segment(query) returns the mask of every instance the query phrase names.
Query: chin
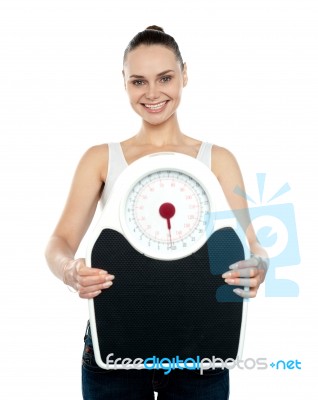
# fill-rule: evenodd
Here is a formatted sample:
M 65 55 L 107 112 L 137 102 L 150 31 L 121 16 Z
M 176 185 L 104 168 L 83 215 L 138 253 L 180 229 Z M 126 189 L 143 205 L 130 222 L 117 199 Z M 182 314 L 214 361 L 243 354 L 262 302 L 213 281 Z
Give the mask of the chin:
M 163 118 L 158 119 L 152 118 L 144 118 L 144 116 L 142 116 L 143 122 L 147 123 L 148 124 L 153 126 L 157 126 L 165 123 L 169 121 L 174 115 L 175 117 L 175 113 L 172 114 L 167 116 L 166 116 Z

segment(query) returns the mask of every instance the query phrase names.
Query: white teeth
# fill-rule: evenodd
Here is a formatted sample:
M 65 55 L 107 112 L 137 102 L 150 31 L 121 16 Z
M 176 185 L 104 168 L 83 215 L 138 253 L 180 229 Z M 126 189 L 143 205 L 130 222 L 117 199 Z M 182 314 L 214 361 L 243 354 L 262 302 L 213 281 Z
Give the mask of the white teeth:
M 161 108 L 165 103 L 166 105 L 166 101 L 159 103 L 155 105 L 145 104 L 144 103 L 145 107 L 146 107 L 150 109 L 155 110 Z

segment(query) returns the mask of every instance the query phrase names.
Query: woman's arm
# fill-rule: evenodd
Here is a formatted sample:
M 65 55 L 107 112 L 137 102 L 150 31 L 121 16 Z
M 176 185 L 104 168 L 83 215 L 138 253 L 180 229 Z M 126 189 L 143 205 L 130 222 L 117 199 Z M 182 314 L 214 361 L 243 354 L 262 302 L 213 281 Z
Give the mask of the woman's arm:
M 246 235 L 253 257 L 245 261 L 240 261 L 232 266 L 228 272 L 222 275 L 224 276 L 226 283 L 232 285 L 247 286 L 251 289 L 247 292 L 240 290 L 236 290 L 236 293 L 245 297 L 255 297 L 260 284 L 264 281 L 268 266 L 268 256 L 263 247 L 259 244 L 252 224 L 250 218 L 247 202 L 245 198 L 235 193 L 235 188 L 238 187 L 244 192 L 244 184 L 241 172 L 238 164 L 233 154 L 226 149 L 218 146 L 213 146 L 212 155 L 212 170 L 218 179 L 227 200 L 237 219 Z
M 70 191 L 64 210 L 56 227 L 48 243 L 45 254 L 49 266 L 54 275 L 79 292 L 79 296 L 83 298 L 91 298 L 97 296 L 101 290 L 110 286 L 112 282 L 113 276 L 100 269 L 86 267 L 84 259 L 74 259 L 77 249 L 91 222 L 95 212 L 107 174 L 108 156 L 108 145 L 99 145 L 91 148 L 84 154 L 79 163 L 74 176 Z

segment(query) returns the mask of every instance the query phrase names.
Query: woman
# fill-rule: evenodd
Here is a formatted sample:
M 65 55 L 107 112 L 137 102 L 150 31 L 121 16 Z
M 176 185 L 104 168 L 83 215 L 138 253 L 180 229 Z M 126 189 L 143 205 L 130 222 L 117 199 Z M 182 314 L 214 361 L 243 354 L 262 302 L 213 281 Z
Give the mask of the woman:
M 105 144 L 92 147 L 83 156 L 78 165 L 64 211 L 49 241 L 46 252 L 47 261 L 53 273 L 66 284 L 74 289 L 82 299 L 90 299 L 99 295 L 102 290 L 107 290 L 117 282 L 111 271 L 106 272 L 97 268 L 87 268 L 84 259 L 76 259 L 75 254 L 82 239 L 93 218 L 98 202 L 104 203 L 119 173 L 128 165 L 141 157 L 152 153 L 170 151 L 186 154 L 207 163 L 217 178 L 232 209 L 247 209 L 246 199 L 234 194 L 234 187 L 244 188 L 242 176 L 234 156 L 224 148 L 199 141 L 182 133 L 179 126 L 176 112 L 180 102 L 183 88 L 188 84 L 187 67 L 183 61 L 177 44 L 174 39 L 157 26 L 152 26 L 135 35 L 124 52 L 123 77 L 126 91 L 133 109 L 142 119 L 141 128 L 136 135 L 120 143 Z M 154 390 L 158 391 L 160 399 L 227 399 L 229 391 L 229 379 L 227 370 L 208 375 L 201 376 L 192 371 L 173 371 L 167 376 L 158 371 L 138 370 L 127 370 L 105 371 L 95 365 L 89 326 L 85 338 L 86 343 L 83 358 L 83 395 L 85 399 L 109 398 L 116 399 L 152 399 Z M 240 222 L 246 232 L 251 252 L 256 255 L 249 260 L 239 262 L 223 276 L 228 285 L 249 286 L 249 291 L 234 289 L 237 295 L 243 297 L 255 297 L 260 285 L 264 280 L 267 266 L 267 254 L 258 242 L 247 212 L 245 216 L 240 215 Z

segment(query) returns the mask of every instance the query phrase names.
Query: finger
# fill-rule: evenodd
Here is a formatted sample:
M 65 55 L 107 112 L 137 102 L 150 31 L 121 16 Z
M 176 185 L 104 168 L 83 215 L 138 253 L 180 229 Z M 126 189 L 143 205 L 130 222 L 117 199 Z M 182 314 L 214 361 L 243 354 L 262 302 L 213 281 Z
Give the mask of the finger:
M 230 271 L 231 270 L 235 270 L 244 268 L 257 267 L 259 262 L 259 260 L 255 258 L 249 258 L 251 259 L 243 260 L 239 261 L 229 266 Z
M 101 293 L 101 290 L 98 290 L 98 291 L 86 293 L 80 293 L 79 291 L 79 297 L 85 299 L 91 299 L 97 296 Z
M 113 285 L 113 283 L 112 281 L 108 281 L 101 284 L 88 286 L 83 286 L 79 284 L 78 286 L 78 290 L 79 294 L 84 295 L 91 293 L 92 293 L 106 289 L 107 289 Z
M 101 284 L 111 281 L 115 278 L 115 276 L 110 274 L 100 274 L 98 275 L 80 275 L 78 278 L 78 282 L 81 286 L 85 287 L 89 287 L 89 286 Z
M 109 273 L 105 270 L 97 268 L 88 267 L 84 265 L 79 265 L 79 267 L 77 270 L 78 274 L 82 276 L 99 275 L 104 275 Z
M 254 288 L 259 286 L 259 283 L 257 279 L 253 278 L 237 278 L 235 279 L 225 279 L 225 281 L 228 285 L 232 285 L 248 287 Z
M 237 288 L 233 290 L 234 293 L 243 298 L 255 298 L 257 293 L 257 290 L 245 290 Z
M 228 278 L 247 277 L 255 277 L 259 272 L 257 268 L 253 267 L 254 268 L 243 268 L 235 270 L 228 271 L 223 274 L 222 275 L 223 278 Z

